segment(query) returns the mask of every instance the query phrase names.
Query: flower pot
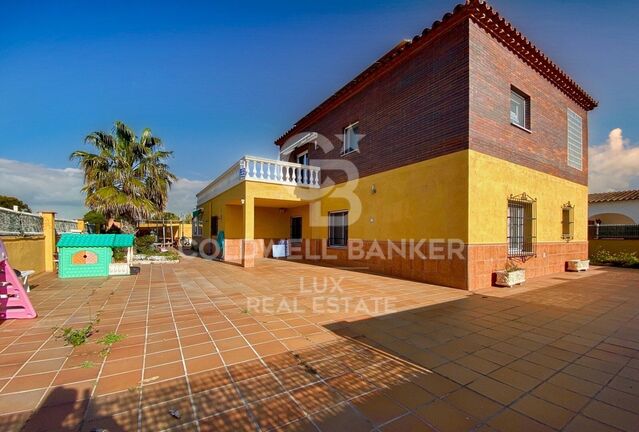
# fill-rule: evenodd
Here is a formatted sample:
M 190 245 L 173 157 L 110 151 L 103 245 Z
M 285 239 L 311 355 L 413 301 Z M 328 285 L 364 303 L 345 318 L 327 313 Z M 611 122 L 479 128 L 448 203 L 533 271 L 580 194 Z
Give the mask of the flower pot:
M 568 260 L 566 266 L 567 271 L 579 272 L 580 271 L 587 271 L 589 268 L 589 260 L 582 260 L 576 259 L 578 260 Z
M 112 276 L 125 275 L 129 275 L 130 273 L 130 268 L 128 264 L 129 263 L 110 263 L 109 266 L 109 275 Z
M 511 287 L 515 285 L 523 283 L 525 280 L 525 270 L 521 269 L 520 270 L 510 271 L 503 270 L 495 272 L 496 276 L 495 285 L 500 286 L 507 287 Z

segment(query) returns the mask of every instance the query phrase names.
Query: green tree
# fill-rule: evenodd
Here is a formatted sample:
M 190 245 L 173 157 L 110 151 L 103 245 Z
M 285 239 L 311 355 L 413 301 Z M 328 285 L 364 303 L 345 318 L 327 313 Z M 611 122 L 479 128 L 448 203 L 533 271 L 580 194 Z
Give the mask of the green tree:
M 83 220 L 88 224 L 92 225 L 92 229 L 97 233 L 101 232 L 101 227 L 105 225 L 107 221 L 105 217 L 101 213 L 91 210 L 83 215 Z
M 172 212 L 163 212 L 156 214 L 153 218 L 153 219 L 160 220 L 180 220 L 179 216 Z
M 16 197 L 0 195 L 0 207 L 11 209 L 15 206 L 19 206 L 18 207 L 20 211 L 31 212 L 30 207 L 24 202 Z
M 99 131 L 94 132 L 85 137 L 85 142 L 95 147 L 96 153 L 80 150 L 74 151 L 70 156 L 70 160 L 77 160 L 79 165 L 84 171 L 84 186 L 82 190 L 86 193 L 85 203 L 87 207 L 102 214 L 108 219 L 122 219 L 130 223 L 163 211 L 167 202 L 169 189 L 176 178 L 170 171 L 166 161 L 173 153 L 164 149 L 160 138 L 153 135 L 150 129 L 144 129 L 139 139 L 132 130 L 122 122 L 116 120 L 112 134 Z

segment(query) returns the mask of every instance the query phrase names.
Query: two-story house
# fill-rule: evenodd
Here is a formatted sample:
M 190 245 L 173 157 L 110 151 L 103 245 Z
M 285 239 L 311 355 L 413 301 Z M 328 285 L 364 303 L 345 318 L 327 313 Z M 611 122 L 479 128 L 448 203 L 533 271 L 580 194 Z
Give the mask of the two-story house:
M 327 264 L 386 274 L 465 289 L 490 287 L 494 273 L 512 260 L 526 269 L 528 278 L 564 270 L 566 260 L 587 258 L 588 172 L 588 114 L 598 103 L 489 5 L 479 0 L 468 0 L 410 40 L 403 41 L 301 119 L 275 142 L 279 150 L 279 161 L 246 156 L 197 194 L 197 219 L 202 225 L 200 240 L 224 238 L 220 258 L 252 266 L 256 258 L 270 255 L 269 243 L 292 239 L 289 253 Z

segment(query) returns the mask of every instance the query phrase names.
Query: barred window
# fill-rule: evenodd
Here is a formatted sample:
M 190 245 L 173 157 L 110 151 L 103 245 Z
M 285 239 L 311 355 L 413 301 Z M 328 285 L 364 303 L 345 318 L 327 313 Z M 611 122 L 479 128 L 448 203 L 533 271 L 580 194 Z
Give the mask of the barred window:
M 532 199 L 525 194 L 518 196 L 511 196 L 508 201 L 508 226 L 507 230 L 508 248 L 508 256 L 513 257 L 534 255 L 535 251 L 536 237 L 536 201 Z
M 567 113 L 567 162 L 569 166 L 582 171 L 583 145 L 583 138 L 582 119 L 583 118 L 568 108 Z
M 562 239 L 567 240 L 572 240 L 574 237 L 574 207 L 569 203 L 564 205 L 562 209 Z
M 329 212 L 329 225 L 328 246 L 338 246 L 343 247 L 348 245 L 348 211 Z

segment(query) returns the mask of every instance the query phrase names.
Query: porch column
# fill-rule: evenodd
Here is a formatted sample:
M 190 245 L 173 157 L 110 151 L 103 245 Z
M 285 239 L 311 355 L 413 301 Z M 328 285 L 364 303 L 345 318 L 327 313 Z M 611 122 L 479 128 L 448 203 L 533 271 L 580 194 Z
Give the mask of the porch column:
M 255 263 L 255 253 L 254 230 L 254 199 L 252 196 L 248 196 L 244 199 L 243 212 L 244 236 L 242 243 L 242 247 L 241 254 L 243 267 L 254 267 Z
M 44 243 L 44 255 L 45 271 L 50 272 L 55 271 L 54 255 L 56 251 L 55 216 L 57 212 L 49 211 L 43 211 L 41 214 L 43 219 Z

